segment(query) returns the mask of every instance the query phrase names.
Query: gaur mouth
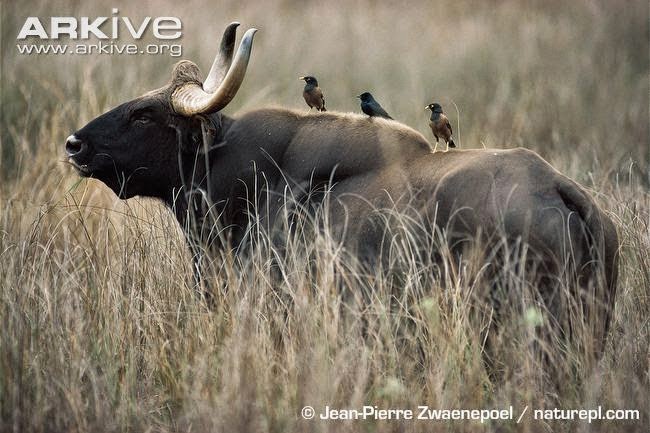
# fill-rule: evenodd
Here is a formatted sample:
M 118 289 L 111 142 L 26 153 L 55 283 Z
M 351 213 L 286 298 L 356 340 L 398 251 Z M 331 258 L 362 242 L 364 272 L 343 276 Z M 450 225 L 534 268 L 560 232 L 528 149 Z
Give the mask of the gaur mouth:
M 75 168 L 80 176 L 85 177 L 89 177 L 92 175 L 92 171 L 89 168 L 87 164 L 79 164 L 72 158 L 68 158 L 68 162 Z

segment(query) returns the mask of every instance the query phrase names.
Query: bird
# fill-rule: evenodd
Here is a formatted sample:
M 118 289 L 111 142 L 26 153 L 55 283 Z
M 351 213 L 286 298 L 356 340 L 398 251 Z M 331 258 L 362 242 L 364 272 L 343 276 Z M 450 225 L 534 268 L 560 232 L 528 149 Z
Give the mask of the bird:
M 431 110 L 431 113 L 429 125 L 436 140 L 437 144 L 440 137 L 444 139 L 447 145 L 447 151 L 450 148 L 457 148 L 452 138 L 452 127 L 447 117 L 443 112 L 441 105 L 437 103 L 431 103 L 424 108 Z
M 361 101 L 361 108 L 364 113 L 371 117 L 381 117 L 393 120 L 393 119 L 382 107 L 374 98 L 369 92 L 365 92 L 357 96 Z
M 298 78 L 306 82 L 303 92 L 303 96 L 306 102 L 310 108 L 315 108 L 319 111 L 323 112 L 327 111 L 325 107 L 325 100 L 322 92 L 319 86 L 316 78 L 312 76 L 306 76 Z

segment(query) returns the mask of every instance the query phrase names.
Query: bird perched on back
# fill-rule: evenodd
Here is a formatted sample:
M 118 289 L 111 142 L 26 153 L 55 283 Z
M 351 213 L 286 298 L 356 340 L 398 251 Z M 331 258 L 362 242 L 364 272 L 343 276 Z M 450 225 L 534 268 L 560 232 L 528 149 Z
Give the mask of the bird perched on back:
M 306 102 L 310 108 L 315 108 L 319 111 L 326 112 L 325 103 L 323 94 L 319 86 L 316 78 L 312 76 L 305 76 L 298 79 L 303 80 L 306 82 L 303 92 L 303 96 Z
M 393 119 L 374 98 L 369 92 L 365 92 L 358 96 L 357 96 L 361 101 L 361 108 L 364 113 L 371 117 L 381 117 L 389 119 Z
M 433 103 L 426 106 L 425 109 L 431 110 L 431 113 L 429 125 L 432 131 L 437 143 L 438 143 L 440 137 L 444 139 L 448 147 L 455 148 L 456 146 L 452 138 L 452 127 L 447 117 L 443 112 L 441 105 L 437 103 Z

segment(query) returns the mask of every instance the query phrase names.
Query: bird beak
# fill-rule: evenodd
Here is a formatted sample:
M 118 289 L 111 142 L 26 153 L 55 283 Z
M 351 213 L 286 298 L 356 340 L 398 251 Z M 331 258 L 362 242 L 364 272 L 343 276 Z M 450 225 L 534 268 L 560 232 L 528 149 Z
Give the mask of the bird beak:
M 302 80 L 306 79 L 304 78 L 306 77 L 300 77 L 297 79 Z
M 429 109 L 429 106 L 425 106 L 424 109 L 425 110 Z

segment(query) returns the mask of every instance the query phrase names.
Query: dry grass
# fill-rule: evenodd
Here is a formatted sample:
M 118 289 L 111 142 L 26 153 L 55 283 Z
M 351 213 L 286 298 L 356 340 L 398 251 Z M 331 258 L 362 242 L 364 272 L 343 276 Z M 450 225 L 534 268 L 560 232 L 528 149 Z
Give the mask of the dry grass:
M 539 325 L 534 314 L 514 314 L 496 337 L 499 358 L 506 367 L 501 381 L 490 380 L 483 363 L 471 277 L 481 265 L 471 261 L 455 275 L 441 280 L 409 255 L 408 245 L 395 246 L 409 269 L 395 286 L 392 277 L 361 274 L 326 235 L 318 234 L 312 244 L 296 238 L 281 266 L 282 282 L 272 286 L 273 249 L 263 244 L 244 260 L 225 253 L 216 259 L 210 277 L 218 301 L 212 310 L 195 295 L 188 252 L 177 224 L 167 209 L 148 199 L 121 202 L 96 181 L 80 180 L 63 161 L 64 137 L 93 117 L 120 102 L 165 83 L 174 60 L 165 56 L 63 58 L 17 55 L 14 46 L 17 29 L 27 15 L 110 15 L 110 8 L 99 2 L 74 6 L 61 2 L 2 4 L 2 102 L 0 170 L 0 431 L 25 431 L 485 431 L 642 431 L 648 424 L 650 377 L 650 220 L 648 118 L 648 10 L 643 2 L 581 1 L 570 2 L 400 3 L 348 2 L 320 3 L 266 2 L 253 5 L 233 1 L 185 3 L 166 1 L 144 6 L 113 2 L 128 17 L 179 15 L 184 23 L 184 56 L 207 68 L 223 25 L 235 19 L 260 29 L 247 79 L 228 113 L 270 104 L 302 107 L 300 75 L 317 75 L 332 109 L 357 111 L 355 95 L 370 89 L 393 116 L 427 134 L 425 105 L 435 99 L 443 103 L 460 133 L 462 147 L 530 147 L 588 188 L 618 226 L 621 243 L 621 273 L 611 337 L 603 359 L 593 367 L 579 350 L 568 352 L 560 389 L 548 385 L 529 346 Z M 421 403 L 440 408 L 544 407 L 640 409 L 643 421 L 547 423 L 526 416 L 518 427 L 512 423 L 306 422 L 299 417 L 300 407 L 311 406 L 412 408 Z M 523 311 L 527 311 L 526 287 L 518 287 Z

